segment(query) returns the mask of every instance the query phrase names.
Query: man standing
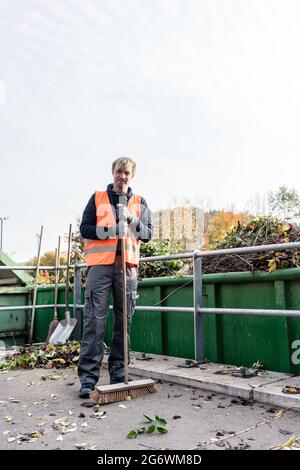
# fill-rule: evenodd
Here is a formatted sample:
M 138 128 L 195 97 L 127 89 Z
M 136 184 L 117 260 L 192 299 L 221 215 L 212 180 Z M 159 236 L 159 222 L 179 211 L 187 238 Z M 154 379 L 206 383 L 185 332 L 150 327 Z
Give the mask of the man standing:
M 108 185 L 106 191 L 96 191 L 90 199 L 84 211 L 80 228 L 81 235 L 85 239 L 84 252 L 88 270 L 85 294 L 84 329 L 78 366 L 78 374 L 82 386 L 79 394 L 80 398 L 87 398 L 99 379 L 100 367 L 103 357 L 103 344 L 109 305 L 109 298 L 112 290 L 114 319 L 113 334 L 108 362 L 108 368 L 110 376 L 110 384 L 124 382 L 123 308 L 122 303 L 121 247 L 120 238 L 125 237 L 125 250 L 128 309 L 128 341 L 129 343 L 130 325 L 135 306 L 137 287 L 137 273 L 139 262 L 139 247 L 141 241 L 148 242 L 152 236 L 151 213 L 144 198 L 134 194 L 129 186 L 131 180 L 135 174 L 136 164 L 131 158 L 121 157 L 114 161 L 112 165 L 113 184 Z

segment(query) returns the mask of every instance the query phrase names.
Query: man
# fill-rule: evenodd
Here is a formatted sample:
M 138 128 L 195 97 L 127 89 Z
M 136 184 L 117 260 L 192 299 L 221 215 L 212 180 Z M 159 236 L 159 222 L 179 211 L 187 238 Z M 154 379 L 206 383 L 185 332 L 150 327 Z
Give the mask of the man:
M 81 235 L 85 238 L 84 252 L 88 269 L 85 296 L 84 329 L 78 366 L 78 374 L 82 386 L 79 394 L 80 398 L 87 398 L 95 386 L 99 378 L 101 362 L 103 358 L 103 344 L 111 290 L 113 294 L 113 303 L 114 321 L 113 334 L 108 361 L 108 368 L 110 376 L 110 383 L 124 382 L 123 310 L 122 303 L 121 248 L 120 238 L 125 237 L 126 276 L 128 307 L 128 340 L 129 342 L 130 324 L 134 311 L 137 287 L 137 273 L 139 261 L 139 246 L 141 241 L 148 242 L 152 236 L 152 230 L 151 213 L 144 198 L 133 193 L 129 185 L 135 174 L 136 166 L 135 162 L 130 158 L 122 157 L 114 161 L 112 165 L 113 184 L 108 185 L 106 191 L 96 191 L 90 199 L 84 211 L 80 228 Z

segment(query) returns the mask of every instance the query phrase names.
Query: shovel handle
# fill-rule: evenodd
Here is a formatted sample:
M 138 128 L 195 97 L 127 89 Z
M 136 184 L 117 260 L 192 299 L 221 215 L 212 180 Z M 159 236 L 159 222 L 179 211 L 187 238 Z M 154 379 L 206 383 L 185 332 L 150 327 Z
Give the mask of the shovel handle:
M 59 273 L 59 269 L 58 269 L 60 262 L 60 243 L 61 239 L 59 235 L 58 240 L 58 245 L 56 250 L 55 251 L 55 283 L 54 302 L 54 319 L 57 320 L 58 318 L 57 308 L 58 300 L 58 293 Z
M 37 264 L 35 278 L 34 289 L 33 294 L 32 309 L 30 325 L 29 338 L 29 344 L 32 344 L 34 326 L 35 318 L 35 312 L 37 293 L 37 288 L 38 284 L 39 272 L 41 253 L 41 248 L 43 232 L 43 226 L 41 226 L 41 229 L 39 237 L 38 250 Z
M 72 229 L 72 225 L 71 223 L 69 227 L 68 244 L 67 264 L 66 283 L 66 291 L 65 296 L 66 296 L 65 300 L 66 306 L 66 315 L 68 311 L 69 313 L 69 278 L 70 258 L 71 247 Z

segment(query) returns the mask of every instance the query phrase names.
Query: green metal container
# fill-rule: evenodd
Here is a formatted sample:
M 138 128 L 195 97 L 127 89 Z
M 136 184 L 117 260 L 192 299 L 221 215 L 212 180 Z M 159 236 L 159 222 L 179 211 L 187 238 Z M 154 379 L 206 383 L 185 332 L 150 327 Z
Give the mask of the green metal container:
M 32 283 L 33 279 L 26 271 L 8 269 L 0 271 L 0 307 L 10 307 L 27 305 L 30 303 L 30 299 L 32 288 Z M 18 310 L 0 311 L 0 340 L 4 342 L 7 346 L 23 344 L 26 340 L 28 332 L 28 310 Z M 0 250 L 0 266 L 14 266 L 15 264 L 13 260 Z
M 300 345 L 298 355 L 295 341 L 300 340 L 300 318 L 240 315 L 203 314 L 204 340 L 204 355 L 210 361 L 238 365 L 250 366 L 254 363 L 260 361 L 266 369 L 277 371 L 300 374 Z M 203 275 L 203 307 L 229 308 L 282 309 L 300 310 L 300 269 L 277 270 L 273 273 L 236 273 Z M 131 338 L 131 350 L 194 359 L 194 322 L 193 313 L 136 311 L 132 321 Z M 193 289 L 192 276 L 185 276 L 181 278 L 166 278 L 144 279 L 139 282 L 137 305 L 152 306 L 179 306 L 188 307 L 193 305 Z M 34 328 L 34 340 L 38 342 L 46 340 L 49 325 L 53 317 L 53 308 L 36 310 L 36 318 Z M 0 312 L 0 335 L 10 331 L 24 328 L 26 313 Z M 23 291 L 8 296 L 7 292 L 0 292 L 0 305 L 18 305 L 29 302 L 27 293 Z M 37 304 L 54 304 L 54 285 L 50 286 L 38 286 Z M 110 343 L 112 328 L 112 313 L 110 312 L 105 339 L 106 344 Z M 64 303 L 65 299 L 64 285 L 59 286 L 59 303 Z M 64 309 L 59 309 L 59 319 L 64 318 Z M 69 301 L 72 303 L 72 294 Z M 81 301 L 83 304 L 83 291 Z

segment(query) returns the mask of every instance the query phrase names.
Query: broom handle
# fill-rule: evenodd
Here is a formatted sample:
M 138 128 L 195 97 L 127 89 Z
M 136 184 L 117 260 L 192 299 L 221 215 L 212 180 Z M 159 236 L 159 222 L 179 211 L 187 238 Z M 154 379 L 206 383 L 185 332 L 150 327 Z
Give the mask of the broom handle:
M 56 250 L 55 267 L 55 283 L 54 302 L 54 320 L 58 320 L 57 306 L 58 302 L 58 289 L 59 273 L 59 269 L 58 269 L 60 262 L 60 235 L 58 238 L 58 245 Z
M 127 312 L 127 294 L 126 275 L 126 271 L 125 248 L 125 240 L 124 236 L 121 240 L 121 247 L 122 269 L 122 287 L 123 309 L 123 331 L 124 353 L 124 375 L 125 379 L 124 380 L 125 384 L 128 384 L 128 334 L 127 329 L 128 331 Z

